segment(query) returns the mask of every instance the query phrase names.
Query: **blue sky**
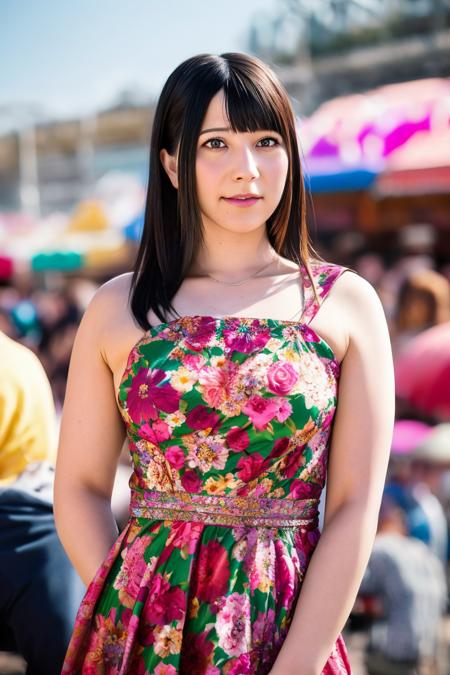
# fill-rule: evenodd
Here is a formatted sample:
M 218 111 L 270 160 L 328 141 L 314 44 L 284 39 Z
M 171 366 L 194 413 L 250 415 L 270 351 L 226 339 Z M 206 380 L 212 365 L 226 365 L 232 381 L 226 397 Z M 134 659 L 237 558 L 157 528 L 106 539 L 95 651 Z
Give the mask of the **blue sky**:
M 170 72 L 185 58 L 199 52 L 248 51 L 246 40 L 250 23 L 262 12 L 272 14 L 278 0 L 107 0 L 0 0 L 0 131 L 18 119 L 11 109 L 11 105 L 38 104 L 52 117 L 67 117 L 79 115 L 109 104 L 120 91 L 126 88 L 137 89 L 144 97 L 157 95 Z

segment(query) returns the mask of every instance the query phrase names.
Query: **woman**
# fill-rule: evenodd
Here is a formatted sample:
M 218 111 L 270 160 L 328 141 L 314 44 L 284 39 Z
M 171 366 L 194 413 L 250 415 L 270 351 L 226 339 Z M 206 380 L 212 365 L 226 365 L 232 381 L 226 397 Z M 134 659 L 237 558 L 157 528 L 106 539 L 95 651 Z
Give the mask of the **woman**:
M 391 350 L 383 308 L 372 286 L 357 274 L 312 255 L 305 218 L 305 200 L 293 112 L 286 92 L 267 65 L 244 54 L 228 53 L 219 56 L 204 54 L 185 60 L 168 78 L 157 105 L 151 138 L 150 177 L 144 232 L 134 272 L 112 279 L 99 290 L 84 316 L 74 345 L 62 423 L 55 495 L 59 534 L 76 568 L 89 587 L 79 612 L 64 666 L 64 673 L 269 673 L 273 674 L 351 673 L 341 631 L 350 612 L 373 544 L 393 425 L 394 392 Z M 118 538 L 109 503 L 115 470 L 125 431 L 134 463 L 129 522 Z M 329 449 L 327 499 L 322 536 L 318 529 L 318 501 L 325 482 Z M 331 300 L 315 315 L 328 294 Z

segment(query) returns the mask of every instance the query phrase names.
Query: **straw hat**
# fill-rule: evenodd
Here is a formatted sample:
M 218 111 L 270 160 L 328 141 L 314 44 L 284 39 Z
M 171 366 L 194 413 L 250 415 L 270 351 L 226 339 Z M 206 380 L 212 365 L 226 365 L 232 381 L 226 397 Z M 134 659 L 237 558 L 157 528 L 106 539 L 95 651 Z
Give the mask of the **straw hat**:
M 433 430 L 425 437 L 412 453 L 412 458 L 437 464 L 450 464 L 450 423 L 442 423 L 435 426 Z

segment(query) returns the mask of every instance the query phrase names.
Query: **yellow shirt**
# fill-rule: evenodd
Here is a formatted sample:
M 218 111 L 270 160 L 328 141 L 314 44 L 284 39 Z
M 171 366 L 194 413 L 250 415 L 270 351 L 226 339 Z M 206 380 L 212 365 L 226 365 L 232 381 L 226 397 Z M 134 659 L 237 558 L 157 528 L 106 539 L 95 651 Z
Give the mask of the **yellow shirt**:
M 49 382 L 43 367 L 35 354 L 29 349 L 0 332 L 0 485 L 12 483 L 29 464 L 37 461 L 46 460 L 54 463 L 56 456 L 56 420 L 54 402 Z

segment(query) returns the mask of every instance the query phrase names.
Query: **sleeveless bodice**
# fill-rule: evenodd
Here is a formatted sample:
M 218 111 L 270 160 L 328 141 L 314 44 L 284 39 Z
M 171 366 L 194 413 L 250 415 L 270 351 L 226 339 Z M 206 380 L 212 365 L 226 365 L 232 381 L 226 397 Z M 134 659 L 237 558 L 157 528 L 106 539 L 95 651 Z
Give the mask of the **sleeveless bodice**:
M 301 266 L 305 305 L 299 321 L 239 317 L 183 316 L 150 328 L 132 349 L 118 389 L 118 404 L 125 424 L 134 468 L 131 480 L 130 521 L 94 580 L 77 621 L 79 630 L 70 647 L 65 672 L 72 672 L 82 643 L 93 661 L 100 640 L 104 654 L 106 637 L 100 633 L 106 617 L 124 633 L 122 650 L 111 673 L 142 672 L 132 669 L 145 663 L 145 672 L 190 673 L 268 673 L 286 634 L 308 563 L 319 538 L 318 503 L 325 484 L 330 435 L 337 403 L 340 365 L 330 345 L 308 325 L 319 309 L 308 276 Z M 321 303 L 345 267 L 329 263 L 312 267 Z M 340 636 L 323 673 L 350 673 L 344 644 Z M 173 643 L 163 649 L 159 641 L 170 633 Z M 99 628 L 91 629 L 94 612 Z

